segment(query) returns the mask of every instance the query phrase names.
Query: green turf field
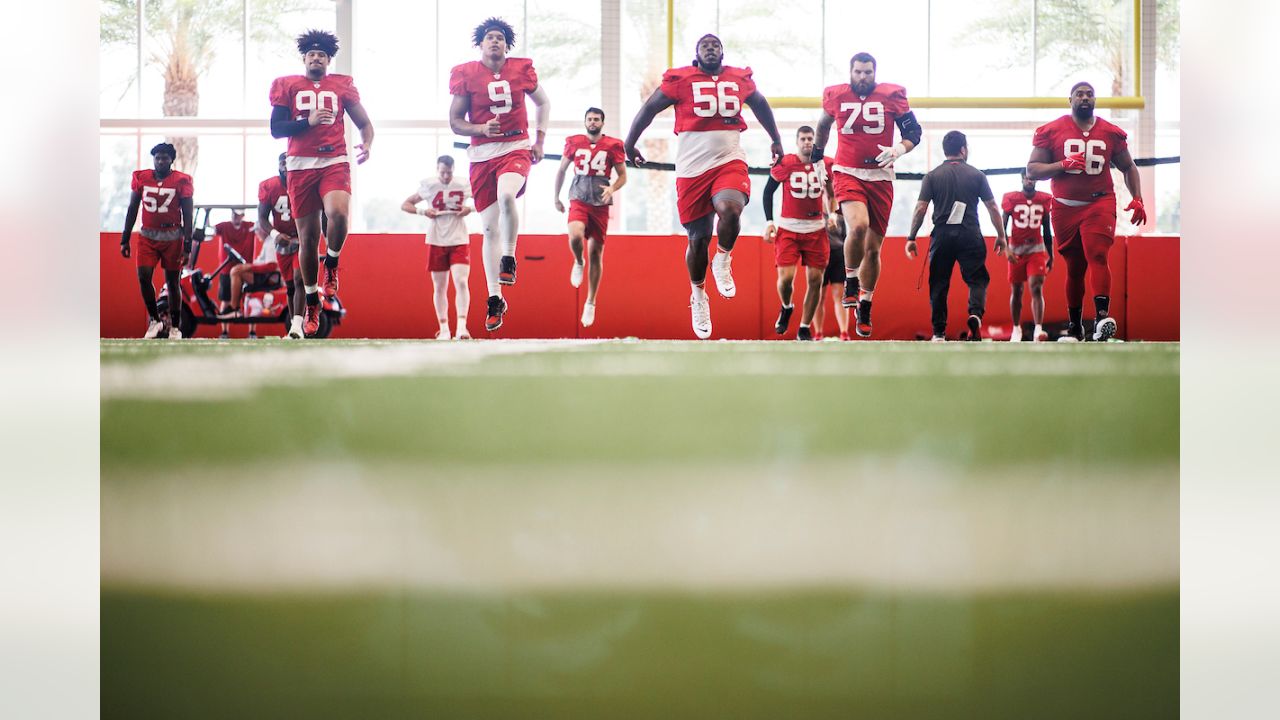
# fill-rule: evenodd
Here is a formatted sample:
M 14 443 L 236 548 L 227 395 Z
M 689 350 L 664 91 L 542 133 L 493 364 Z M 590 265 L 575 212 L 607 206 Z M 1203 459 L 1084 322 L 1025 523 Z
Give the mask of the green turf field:
M 819 343 L 280 341 L 102 342 L 102 705 L 104 717 L 305 717 L 1168 718 L 1178 713 L 1178 346 L 1161 344 Z

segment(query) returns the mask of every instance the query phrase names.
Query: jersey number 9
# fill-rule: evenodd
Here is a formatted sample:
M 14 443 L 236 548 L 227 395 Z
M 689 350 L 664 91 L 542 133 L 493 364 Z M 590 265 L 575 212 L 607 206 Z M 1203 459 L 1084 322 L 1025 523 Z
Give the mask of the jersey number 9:
M 489 112 L 494 115 L 498 115 L 510 112 L 513 106 L 512 101 L 511 87 L 509 81 L 503 80 L 488 83 L 488 93 L 490 98 L 495 104 L 489 106 Z

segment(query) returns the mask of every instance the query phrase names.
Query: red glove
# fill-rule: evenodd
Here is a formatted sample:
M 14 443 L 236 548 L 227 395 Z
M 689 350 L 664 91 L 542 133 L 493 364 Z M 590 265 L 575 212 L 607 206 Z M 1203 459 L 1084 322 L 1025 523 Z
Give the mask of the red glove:
M 1139 198 L 1134 198 L 1128 206 L 1124 210 L 1133 210 L 1131 221 L 1133 225 L 1138 226 L 1144 225 L 1147 221 L 1147 217 L 1143 203 Z
M 1085 161 L 1082 153 L 1068 154 L 1061 162 L 1063 170 L 1069 172 L 1079 172 L 1085 170 Z

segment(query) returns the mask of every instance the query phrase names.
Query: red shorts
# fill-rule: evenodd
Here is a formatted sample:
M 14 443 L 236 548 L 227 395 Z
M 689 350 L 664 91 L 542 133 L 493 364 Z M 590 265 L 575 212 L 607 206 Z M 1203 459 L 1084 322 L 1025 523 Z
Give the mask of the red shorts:
M 304 217 L 323 210 L 323 199 L 328 193 L 336 191 L 351 192 L 351 183 L 350 166 L 348 162 L 342 162 L 319 169 L 291 170 L 287 172 L 287 190 L 290 206 L 294 217 Z
M 1014 260 L 1009 262 L 1008 279 L 1011 284 L 1020 284 L 1026 282 L 1029 276 L 1043 277 L 1047 274 L 1046 263 L 1048 256 L 1047 252 L 1035 252 L 1027 255 L 1015 256 Z
M 469 246 L 465 244 L 450 246 L 444 246 L 428 244 L 429 252 L 427 270 L 431 272 L 444 272 L 449 270 L 452 265 L 469 265 Z
M 470 163 L 470 180 L 476 212 L 483 211 L 497 201 L 497 181 L 501 175 L 509 173 L 518 174 L 526 179 L 517 193 L 517 197 L 522 196 L 527 186 L 527 179 L 532 164 L 531 155 L 529 149 L 519 149 L 486 161 Z
M 1116 219 L 1116 203 L 1114 195 L 1093 202 L 1085 206 L 1074 207 L 1055 201 L 1053 205 L 1051 220 L 1054 232 L 1057 236 L 1055 245 L 1060 249 L 1073 243 L 1087 247 L 1101 245 L 1108 248 L 1114 244 Z
M 825 268 L 828 262 L 831 248 L 825 229 L 807 233 L 799 233 L 778 227 L 775 239 L 775 264 L 779 267 L 792 267 L 799 263 L 807 267 Z
M 182 240 L 155 241 L 139 236 L 137 248 L 134 254 L 137 267 L 153 267 L 160 265 L 165 271 L 176 271 L 181 269 L 183 263 Z
M 276 262 L 282 275 L 282 281 L 287 282 L 293 280 L 295 269 L 297 267 L 298 253 L 283 255 L 277 254 L 277 258 Z
M 568 212 L 568 223 L 580 222 L 585 225 L 585 236 L 587 240 L 595 239 L 602 245 L 607 237 L 610 206 L 597 206 L 577 200 L 571 200 Z
M 833 188 L 837 205 L 847 201 L 862 202 L 867 208 L 870 230 L 883 237 L 886 232 L 894 195 L 893 183 L 889 181 L 866 181 L 843 172 L 833 172 Z
M 696 177 L 676 177 L 676 187 L 679 221 L 686 224 L 703 217 L 713 212 L 712 197 L 721 190 L 736 190 L 749 197 L 751 188 L 747 164 L 739 160 L 735 160 L 711 169 Z

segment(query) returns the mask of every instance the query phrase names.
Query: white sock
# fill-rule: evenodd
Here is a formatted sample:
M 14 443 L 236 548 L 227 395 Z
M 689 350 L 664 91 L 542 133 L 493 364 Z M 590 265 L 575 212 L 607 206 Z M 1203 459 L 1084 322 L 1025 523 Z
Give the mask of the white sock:
M 341 250 L 339 249 L 334 249 L 331 245 L 327 249 L 327 254 L 329 257 L 338 258 L 340 254 Z
M 498 234 L 498 227 L 499 211 L 498 204 L 494 203 L 480 212 L 483 227 L 482 260 L 489 296 L 501 296 L 501 285 L 498 279 L 500 268 L 500 259 L 502 255 L 502 247 Z
M 801 323 L 798 327 L 807 329 L 811 326 L 810 325 L 806 323 Z
M 868 302 L 872 301 L 874 291 L 864 289 L 860 289 L 859 299 L 868 301 Z
M 700 299 L 707 299 L 706 291 L 704 286 L 696 285 L 692 285 L 692 294 Z
M 306 294 L 313 294 L 319 292 L 319 285 L 304 285 L 304 290 Z
M 782 307 L 784 309 L 791 309 L 794 307 L 793 303 L 783 304 Z
M 732 250 L 727 250 L 721 246 L 717 242 L 717 250 L 721 253 L 727 255 L 731 255 Z
M 1041 324 L 1036 324 L 1034 327 L 1034 333 L 1038 335 L 1039 333 L 1043 332 L 1043 328 Z

